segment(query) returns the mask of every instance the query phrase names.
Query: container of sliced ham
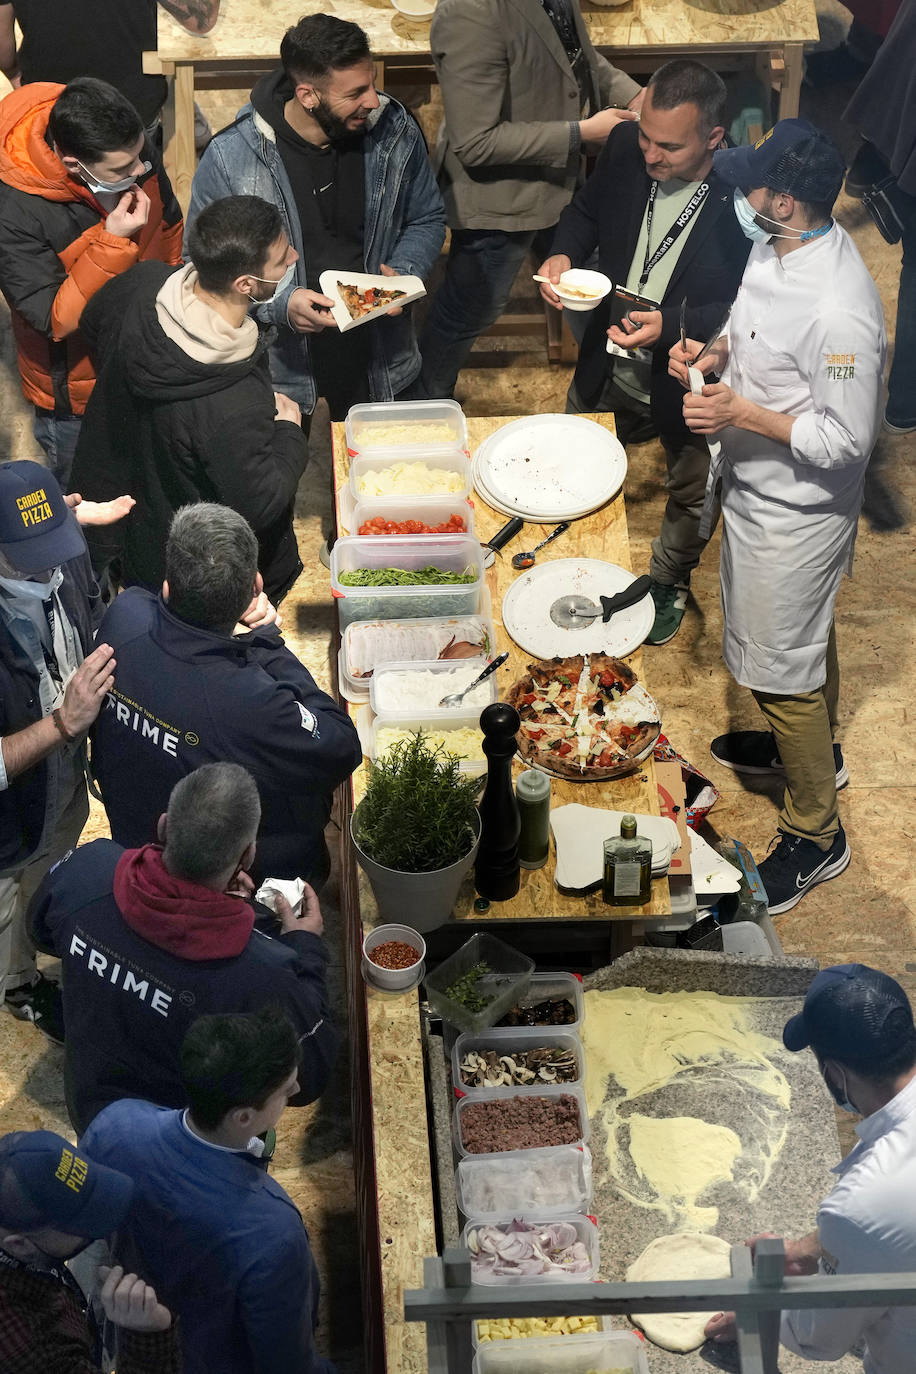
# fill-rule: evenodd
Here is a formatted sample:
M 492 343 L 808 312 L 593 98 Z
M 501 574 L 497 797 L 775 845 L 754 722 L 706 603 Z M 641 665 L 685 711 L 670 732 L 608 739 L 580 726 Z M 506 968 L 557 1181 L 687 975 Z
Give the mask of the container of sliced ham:
M 595 1278 L 599 1268 L 599 1247 L 598 1228 L 592 1219 L 581 1214 L 549 1219 L 527 1218 L 509 1218 L 498 1221 L 469 1221 L 462 1232 L 461 1245 L 471 1252 L 471 1283 L 493 1285 L 516 1285 L 532 1283 L 586 1282 Z
M 377 620 L 351 623 L 343 633 L 339 661 L 339 680 L 341 692 L 347 700 L 358 704 L 369 700 L 370 679 L 379 664 L 431 661 L 456 662 L 473 659 L 488 659 L 493 657 L 495 640 L 492 620 L 480 615 L 419 618 L 415 620 Z

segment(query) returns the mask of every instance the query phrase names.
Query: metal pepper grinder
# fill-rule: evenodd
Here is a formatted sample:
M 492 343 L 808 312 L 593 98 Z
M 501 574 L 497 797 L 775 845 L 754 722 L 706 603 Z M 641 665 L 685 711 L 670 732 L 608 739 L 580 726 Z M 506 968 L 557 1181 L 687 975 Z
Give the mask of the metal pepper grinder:
M 475 886 L 481 897 L 491 901 L 506 901 L 517 894 L 520 883 L 518 845 L 520 830 L 520 815 L 512 783 L 511 765 L 517 746 L 516 736 L 521 724 L 517 709 L 505 703 L 496 703 L 485 707 L 479 721 L 484 735 L 483 750 L 488 760 L 488 777 L 480 808 L 482 824 L 481 840 L 475 865 Z

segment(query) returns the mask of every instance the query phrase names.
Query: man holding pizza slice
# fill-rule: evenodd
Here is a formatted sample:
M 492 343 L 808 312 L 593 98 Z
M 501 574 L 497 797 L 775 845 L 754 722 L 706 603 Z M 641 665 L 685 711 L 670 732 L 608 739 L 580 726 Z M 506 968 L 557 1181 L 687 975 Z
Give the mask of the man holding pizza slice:
M 710 464 L 707 513 L 720 487 L 723 530 L 720 565 L 724 661 L 738 684 L 750 688 L 766 720 L 766 731 L 733 731 L 712 741 L 712 756 L 725 767 L 753 775 L 784 774 L 786 783 L 775 846 L 759 866 L 772 914 L 792 909 L 814 885 L 839 875 L 850 863 L 850 851 L 837 809 L 837 789 L 849 778 L 839 745 L 834 743 L 840 689 L 833 610 L 844 572 L 850 569 L 867 465 L 880 423 L 886 341 L 882 305 L 876 288 L 848 233 L 830 217 L 846 168 L 836 144 L 803 119 L 782 120 L 755 145 L 716 153 L 713 170 L 733 191 L 735 217 L 753 246 L 727 329 L 698 367 L 723 379 L 683 398 L 685 422 L 694 434 L 722 437 Z M 700 351 L 697 340 L 671 349 L 670 372 L 689 387 L 687 368 Z

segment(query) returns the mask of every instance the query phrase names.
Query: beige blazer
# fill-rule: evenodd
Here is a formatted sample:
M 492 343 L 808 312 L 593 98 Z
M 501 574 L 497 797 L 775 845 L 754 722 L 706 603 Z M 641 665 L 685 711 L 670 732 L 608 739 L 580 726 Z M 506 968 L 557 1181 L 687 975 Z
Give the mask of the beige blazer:
M 576 188 L 581 161 L 579 133 L 570 126 L 580 118 L 580 93 L 563 45 L 538 0 L 440 0 L 431 24 L 431 49 L 443 96 L 444 118 L 437 144 L 435 161 L 450 227 L 511 230 L 541 229 L 554 225 Z M 593 91 L 589 113 L 609 105 L 625 106 L 639 90 L 638 84 L 599 55 L 589 41 L 577 0 L 572 5 L 579 37 L 588 59 Z

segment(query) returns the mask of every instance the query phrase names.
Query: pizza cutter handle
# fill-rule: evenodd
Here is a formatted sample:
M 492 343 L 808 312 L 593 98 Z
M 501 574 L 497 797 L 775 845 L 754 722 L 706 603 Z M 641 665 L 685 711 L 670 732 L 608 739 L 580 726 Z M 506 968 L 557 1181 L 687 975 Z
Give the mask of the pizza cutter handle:
M 628 587 L 621 592 L 612 597 L 600 596 L 603 613 L 602 618 L 603 623 L 607 624 L 613 614 L 636 604 L 643 599 L 650 590 L 651 578 L 647 575 L 643 575 L 638 578 Z

